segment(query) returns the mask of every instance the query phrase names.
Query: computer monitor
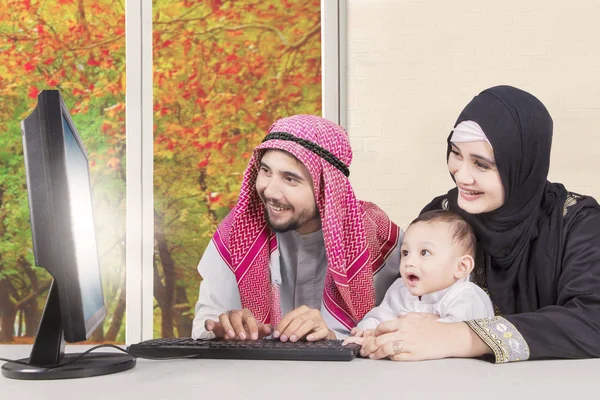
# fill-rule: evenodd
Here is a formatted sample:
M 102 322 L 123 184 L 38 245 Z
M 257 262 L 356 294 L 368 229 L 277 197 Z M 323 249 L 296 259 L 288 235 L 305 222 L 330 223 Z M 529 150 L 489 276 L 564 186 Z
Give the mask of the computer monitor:
M 58 90 L 44 90 L 38 96 L 38 103 L 34 111 L 21 122 L 35 265 L 44 268 L 52 275 L 53 279 L 30 357 L 24 360 L 29 366 L 11 363 L 2 366 L 3 375 L 10 378 L 23 379 L 54 379 L 84 377 L 123 371 L 135 367 L 135 359 L 127 354 L 113 353 L 91 353 L 66 366 L 56 367 L 76 358 L 78 354 L 64 354 L 65 342 L 79 342 L 88 339 L 106 316 L 94 226 L 92 201 L 87 152 Z

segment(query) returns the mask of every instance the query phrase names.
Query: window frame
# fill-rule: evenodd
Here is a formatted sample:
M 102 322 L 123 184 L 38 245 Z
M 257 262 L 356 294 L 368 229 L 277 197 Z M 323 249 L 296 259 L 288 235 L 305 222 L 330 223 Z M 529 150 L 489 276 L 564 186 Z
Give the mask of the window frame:
M 154 249 L 153 142 L 152 19 L 152 3 L 144 0 L 126 0 L 126 160 L 126 343 L 130 344 L 153 338 L 153 261 Z M 346 81 L 345 77 L 346 55 L 346 0 L 321 0 L 322 116 L 345 127 L 346 123 Z

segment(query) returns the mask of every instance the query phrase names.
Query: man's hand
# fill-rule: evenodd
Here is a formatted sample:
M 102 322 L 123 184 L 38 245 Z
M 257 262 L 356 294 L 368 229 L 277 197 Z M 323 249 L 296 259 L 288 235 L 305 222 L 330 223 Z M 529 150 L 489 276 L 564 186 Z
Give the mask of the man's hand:
M 205 325 L 205 329 L 214 333 L 217 338 L 246 340 L 247 339 L 255 340 L 262 338 L 271 334 L 272 330 L 271 326 L 259 323 L 248 309 L 231 310 L 221 314 L 218 322 L 213 320 L 206 320 Z
M 302 306 L 286 314 L 274 330 L 273 337 L 278 338 L 284 342 L 288 340 L 295 342 L 305 337 L 307 341 L 315 341 L 325 339 L 336 339 L 335 333 L 329 329 L 322 316 L 319 310 L 310 308 L 307 306 Z

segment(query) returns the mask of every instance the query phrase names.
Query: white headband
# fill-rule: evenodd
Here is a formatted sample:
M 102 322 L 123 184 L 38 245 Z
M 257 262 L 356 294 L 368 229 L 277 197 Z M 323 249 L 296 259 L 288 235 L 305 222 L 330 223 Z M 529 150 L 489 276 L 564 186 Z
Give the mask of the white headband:
M 478 141 L 485 141 L 491 145 L 484 132 L 478 123 L 474 121 L 467 120 L 461 122 L 454 128 L 452 136 L 450 141 L 456 143 L 460 143 Z

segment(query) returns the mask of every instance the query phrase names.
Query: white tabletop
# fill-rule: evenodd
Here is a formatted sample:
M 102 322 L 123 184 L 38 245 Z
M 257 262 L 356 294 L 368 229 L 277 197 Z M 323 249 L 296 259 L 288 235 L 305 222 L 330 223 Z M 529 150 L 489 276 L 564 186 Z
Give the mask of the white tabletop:
M 0 391 L 2 399 L 107 399 L 112 400 L 134 398 L 147 399 L 200 399 L 204 400 L 247 399 L 271 400 L 339 398 L 354 399 L 406 399 L 519 399 L 523 398 L 546 399 L 596 398 L 598 392 L 600 360 L 548 361 L 531 361 L 497 365 L 478 360 L 454 359 L 407 363 L 358 359 L 348 362 L 249 361 L 245 360 L 176 360 L 154 361 L 138 359 L 136 368 L 115 374 L 88 378 L 54 381 L 25 381 L 8 379 L 0 375 Z M 31 346 L 19 345 L 0 345 L 0 357 L 14 359 L 28 357 Z M 90 346 L 67 346 L 66 352 L 81 352 Z

